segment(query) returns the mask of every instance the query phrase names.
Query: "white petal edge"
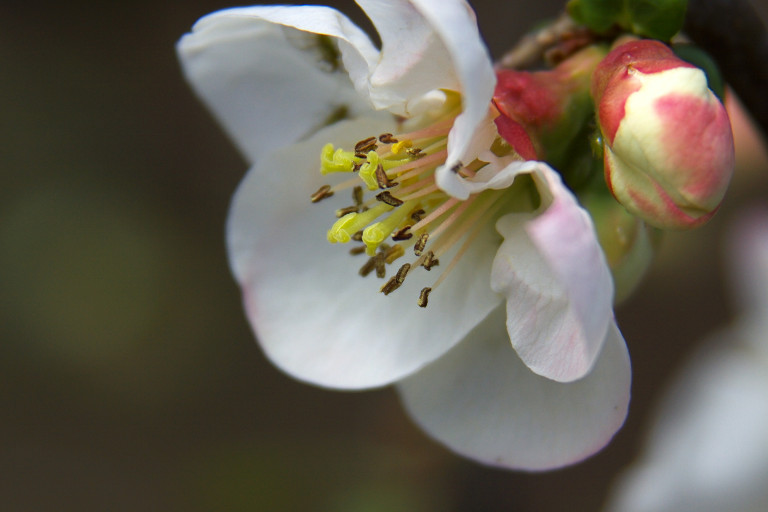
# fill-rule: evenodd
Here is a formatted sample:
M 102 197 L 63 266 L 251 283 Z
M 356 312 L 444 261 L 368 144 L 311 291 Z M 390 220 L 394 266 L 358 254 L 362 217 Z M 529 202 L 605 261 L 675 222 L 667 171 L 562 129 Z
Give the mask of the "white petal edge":
M 571 383 L 558 383 L 534 374 L 518 358 L 507 342 L 503 308 L 498 308 L 461 343 L 445 356 L 415 375 L 396 385 L 404 404 L 413 419 L 430 435 L 457 453 L 490 465 L 516 469 L 537 470 L 553 469 L 580 461 L 604 447 L 623 423 L 626 416 L 630 393 L 631 370 L 626 346 L 617 327 L 612 324 L 607 334 L 604 348 L 592 372 L 581 380 Z
M 447 50 L 459 92 L 462 96 L 462 113 L 457 117 L 448 139 L 448 152 L 445 165 L 436 171 L 437 184 L 443 190 L 460 199 L 465 199 L 470 195 L 461 178 L 451 171 L 452 167 L 464 158 L 475 158 L 466 155 L 477 128 L 487 115 L 496 82 L 491 58 L 479 33 L 474 12 L 467 2 L 456 0 L 410 0 L 413 7 L 420 12 Z M 446 87 L 439 83 L 435 83 L 434 87 Z
M 365 33 L 335 9 L 317 6 L 258 6 L 223 10 L 201 18 L 177 44 L 177 50 L 186 78 L 203 101 L 215 115 L 249 161 L 254 162 L 266 151 L 295 142 L 323 125 L 325 121 L 345 109 L 351 116 L 370 108 L 355 91 L 344 69 L 333 72 L 326 68 L 316 47 L 307 39 L 300 42 L 301 50 L 293 39 L 300 39 L 302 33 L 327 35 L 337 41 L 346 68 L 358 82 L 364 82 L 378 53 Z
M 383 282 L 371 275 L 364 279 L 357 274 L 366 257 L 348 255 L 348 246 L 328 244 L 325 234 L 335 219 L 334 210 L 349 203 L 330 199 L 314 205 L 307 199 L 325 180 L 317 170 L 321 146 L 329 141 L 348 146 L 369 135 L 388 131 L 392 125 L 380 120 L 344 122 L 327 128 L 305 142 L 283 149 L 264 159 L 248 173 L 235 196 L 228 223 L 228 246 L 233 272 L 242 286 L 246 311 L 261 346 L 274 364 L 296 378 L 321 386 L 346 389 L 359 389 L 387 385 L 417 371 L 452 348 L 502 300 L 488 285 L 492 262 L 500 238 L 491 224 L 476 238 L 446 281 L 432 294 L 428 308 L 417 307 L 417 300 L 421 288 L 432 284 L 438 277 L 441 267 L 428 272 L 421 268 L 412 271 L 401 288 L 387 297 L 378 292 Z M 390 276 L 401 263 L 399 259 L 388 271 Z
M 494 261 L 491 282 L 492 288 L 506 297 L 508 334 L 515 350 L 528 367 L 538 374 L 557 381 L 566 382 L 581 378 L 590 371 L 602 347 L 606 332 L 612 320 L 613 281 L 589 214 L 579 206 L 574 196 L 565 188 L 559 175 L 545 164 L 537 162 L 532 176 L 542 197 L 544 210 L 537 214 L 509 214 L 498 220 L 496 227 L 504 239 Z

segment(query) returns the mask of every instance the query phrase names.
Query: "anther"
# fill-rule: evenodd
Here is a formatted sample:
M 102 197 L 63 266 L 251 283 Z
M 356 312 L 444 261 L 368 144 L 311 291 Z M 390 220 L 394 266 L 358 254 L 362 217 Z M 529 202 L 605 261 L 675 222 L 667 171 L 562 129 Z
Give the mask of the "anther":
M 439 259 L 435 258 L 434 252 L 430 250 L 426 254 L 422 265 L 428 272 L 433 267 L 439 265 Z
M 361 254 L 365 252 L 366 248 L 365 246 L 358 246 L 350 249 L 349 252 L 350 255 L 357 255 Z
M 464 167 L 464 164 L 462 162 L 458 162 L 449 169 L 454 173 L 458 174 L 460 170 Z
M 386 275 L 385 260 L 383 253 L 378 253 L 374 258 L 374 264 L 377 278 L 383 279 Z
M 390 188 L 398 184 L 393 182 L 388 178 L 382 164 L 379 164 L 376 169 L 375 173 L 375 177 L 378 185 L 380 189 L 385 189 Z
M 357 157 L 357 153 L 363 153 L 363 158 L 368 151 L 375 150 L 377 146 L 376 142 L 378 138 L 374 137 L 369 137 L 356 143 L 354 149 Z
M 426 308 L 428 304 L 428 301 L 429 295 L 432 290 L 432 288 L 428 287 L 426 287 L 421 290 L 417 303 L 419 307 Z
M 311 195 L 311 202 L 316 203 L 326 198 L 334 195 L 334 193 L 331 189 L 331 185 L 324 185 Z
M 403 204 L 403 201 L 391 195 L 387 190 L 376 195 L 376 199 L 390 206 L 397 207 Z
M 405 254 L 405 252 L 402 246 L 398 244 L 396 244 L 389 248 L 383 253 L 383 257 L 386 263 L 389 264 L 393 263 L 394 261 Z
M 361 206 L 363 202 L 363 190 L 361 186 L 355 186 L 353 189 L 352 195 L 353 201 L 356 206 Z
M 414 235 L 410 231 L 411 226 L 407 225 L 394 233 L 391 238 L 395 241 L 401 241 L 410 239 Z
M 391 293 L 400 287 L 403 283 L 407 274 L 410 269 L 410 264 L 406 263 L 397 271 L 396 275 L 389 279 L 387 283 L 379 290 L 386 295 Z
M 422 154 L 422 149 L 417 147 L 418 148 L 410 148 L 406 149 L 406 153 L 412 157 L 413 158 L 418 158 L 424 156 L 423 152 Z
M 399 141 L 390 133 L 384 133 L 379 136 L 379 141 L 382 143 L 387 144 L 391 144 L 396 143 Z
M 421 256 L 422 253 L 427 243 L 429 237 L 429 233 L 423 233 L 420 237 L 416 243 L 414 247 L 414 252 L 416 256 Z
M 376 267 L 376 263 L 377 257 L 373 257 L 369 258 L 367 262 L 359 269 L 359 276 L 365 277 L 371 273 Z
M 357 206 L 350 206 L 337 210 L 336 210 L 335 214 L 337 218 L 340 218 L 347 214 L 352 213 L 358 213 L 359 211 L 359 207 Z
M 415 221 L 417 222 L 421 220 L 423 215 L 426 213 L 424 209 L 418 209 L 411 213 L 411 218 Z
M 408 263 L 404 263 L 398 270 L 395 276 L 395 278 L 398 283 L 398 284 L 402 284 L 404 281 L 411 267 L 412 266 Z
M 352 235 L 351 238 L 352 240 L 357 241 L 362 241 L 363 231 L 364 230 L 360 230 Z

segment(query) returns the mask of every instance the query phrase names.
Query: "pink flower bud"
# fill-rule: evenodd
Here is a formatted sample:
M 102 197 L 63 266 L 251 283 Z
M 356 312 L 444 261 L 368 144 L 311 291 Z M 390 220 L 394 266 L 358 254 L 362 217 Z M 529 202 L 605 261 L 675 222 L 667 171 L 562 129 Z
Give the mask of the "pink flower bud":
M 655 226 L 665 228 L 690 228 L 706 222 L 719 207 L 734 169 L 734 144 L 729 120 L 724 106 L 707 86 L 706 76 L 701 70 L 681 60 L 664 44 L 650 40 L 636 40 L 621 45 L 610 52 L 597 68 L 593 76 L 592 91 L 604 140 L 604 160 L 606 181 L 613 195 L 631 212 Z

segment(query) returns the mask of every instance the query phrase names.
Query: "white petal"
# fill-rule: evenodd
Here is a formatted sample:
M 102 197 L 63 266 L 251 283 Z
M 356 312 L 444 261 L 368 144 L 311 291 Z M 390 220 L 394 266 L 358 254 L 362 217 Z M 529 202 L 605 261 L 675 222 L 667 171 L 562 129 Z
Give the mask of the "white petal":
M 459 345 L 445 356 L 415 375 L 397 384 L 405 405 L 413 418 L 431 435 L 458 453 L 488 464 L 520 469 L 539 470 L 555 468 L 582 460 L 604 447 L 623 423 L 628 407 L 631 371 L 626 346 L 614 323 L 608 331 L 604 348 L 592 372 L 577 382 L 563 384 L 535 375 L 517 357 L 507 343 L 503 308 L 498 308 Z
M 382 40 L 382 59 L 371 76 L 371 96 L 375 105 L 403 114 L 408 112 L 408 102 L 432 90 L 440 88 L 462 92 L 463 111 L 450 132 L 446 165 L 438 170 L 438 185 L 452 195 L 464 199 L 470 194 L 461 186 L 461 179 L 449 170 L 452 166 L 465 157 L 477 127 L 486 116 L 495 85 L 495 76 L 488 51 L 480 36 L 473 11 L 466 2 L 457 0 L 357 0 L 377 27 Z
M 533 175 L 547 210 L 531 218 L 526 214 L 509 214 L 498 220 L 496 228 L 505 239 L 494 261 L 491 284 L 494 290 L 505 295 L 507 307 L 507 326 L 510 339 L 518 354 L 528 367 L 542 376 L 565 382 L 580 378 L 589 372 L 600 350 L 612 316 L 613 281 L 589 215 L 580 207 L 571 193 L 566 189 L 557 173 L 544 164 L 539 164 Z
M 429 273 L 420 267 L 412 271 L 401 288 L 387 297 L 378 292 L 383 282 L 372 275 L 362 279 L 357 273 L 367 257 L 349 255 L 347 246 L 328 244 L 325 233 L 335 220 L 333 211 L 352 202 L 327 200 L 313 205 L 307 199 L 323 182 L 316 165 L 323 144 L 329 141 L 348 146 L 369 135 L 389 131 L 391 125 L 351 122 L 332 126 L 305 142 L 278 152 L 260 162 L 245 179 L 235 197 L 229 221 L 228 239 L 232 268 L 243 288 L 246 311 L 263 349 L 276 365 L 297 378 L 323 386 L 342 388 L 361 388 L 385 385 L 412 373 L 441 355 L 457 343 L 501 301 L 488 285 L 488 277 L 499 237 L 490 225 L 474 242 L 450 276 L 432 295 L 428 308 L 417 307 L 420 289 L 434 282 L 440 271 L 439 265 Z M 403 257 L 389 270 L 390 276 L 401 262 L 410 262 L 414 257 Z
M 740 332 L 733 330 L 716 340 L 721 346 L 715 350 L 711 345 L 698 354 L 684 371 L 663 404 L 643 459 L 621 478 L 607 510 L 622 512 L 717 512 L 730 510 L 762 512 L 768 503 L 768 488 L 765 483 L 768 472 L 768 403 L 765 398 L 768 390 L 768 365 L 755 354 L 734 345 L 734 338 L 740 338 Z
M 336 41 L 343 56 L 344 65 L 360 81 L 364 81 L 370 67 L 377 57 L 377 52 L 366 35 L 348 19 L 333 9 L 313 6 L 289 7 L 279 6 L 242 8 L 219 11 L 200 19 L 188 34 L 179 41 L 177 49 L 186 77 L 201 98 L 214 113 L 249 161 L 253 162 L 266 151 L 289 144 L 306 136 L 346 109 L 349 115 L 369 109 L 353 88 L 349 78 L 343 69 L 334 70 L 315 34 L 327 35 Z

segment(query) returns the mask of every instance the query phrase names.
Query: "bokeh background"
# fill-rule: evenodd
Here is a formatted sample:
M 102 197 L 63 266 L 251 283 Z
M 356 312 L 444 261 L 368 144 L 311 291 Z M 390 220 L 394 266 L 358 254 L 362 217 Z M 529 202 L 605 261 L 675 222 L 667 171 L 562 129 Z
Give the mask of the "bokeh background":
M 731 191 L 714 221 L 698 231 L 669 234 L 644 285 L 616 312 L 634 361 L 633 400 L 627 423 L 606 450 L 578 466 L 543 474 L 514 473 L 488 468 L 458 458 L 429 439 L 409 421 L 391 389 L 357 393 L 332 393 L 297 383 L 269 365 L 254 342 L 227 266 L 222 232 L 230 197 L 247 167 L 184 82 L 174 52 L 174 43 L 202 14 L 233 5 L 225 0 L 151 1 L 126 2 L 5 2 L 0 11 L 0 499 L 2 511 L 339 511 L 343 512 L 512 510 L 519 511 L 598 511 L 614 476 L 638 455 L 650 410 L 674 372 L 700 338 L 731 318 L 721 269 L 723 236 L 741 208 L 768 198 L 768 165 L 760 140 L 738 121 L 739 167 Z M 483 35 L 497 57 L 536 21 L 559 13 L 561 0 L 478 1 L 474 1 Z M 353 2 L 331 2 L 359 21 L 365 21 Z M 765 2 L 755 4 L 765 14 Z

